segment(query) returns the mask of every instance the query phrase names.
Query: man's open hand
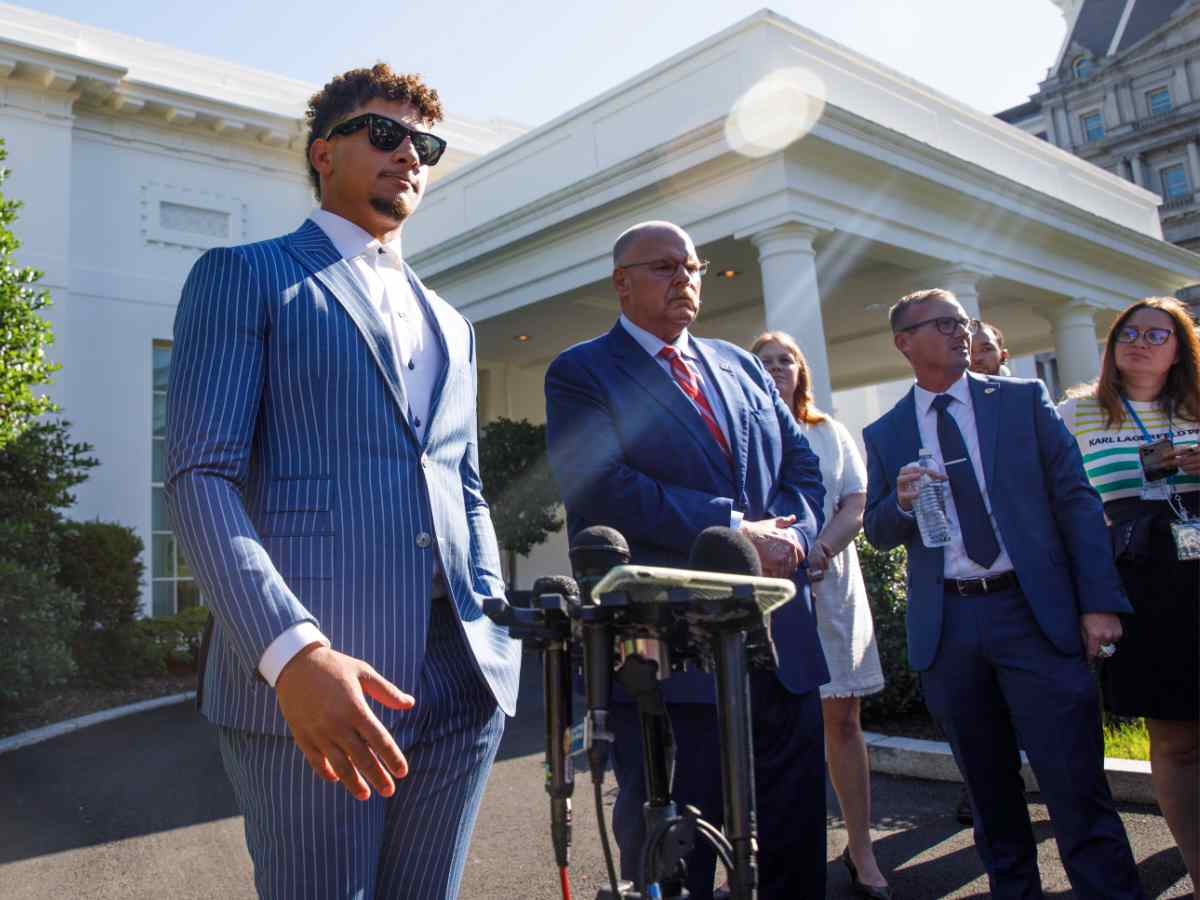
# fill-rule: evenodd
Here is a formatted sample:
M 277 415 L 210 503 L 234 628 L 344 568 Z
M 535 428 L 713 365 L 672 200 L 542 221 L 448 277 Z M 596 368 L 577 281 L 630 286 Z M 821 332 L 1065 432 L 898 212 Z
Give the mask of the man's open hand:
M 366 703 L 366 695 L 395 710 L 409 710 L 416 701 L 378 674 L 369 664 L 316 643 L 301 651 L 286 664 L 276 682 L 277 701 L 295 741 L 317 775 L 331 782 L 338 782 L 358 800 L 370 798 L 369 782 L 382 796 L 391 796 L 395 788 L 392 776 L 404 778 L 409 768 L 402 752 Z
M 797 520 L 793 514 L 788 516 L 756 521 L 743 521 L 740 529 L 749 539 L 757 552 L 761 562 L 764 575 L 769 577 L 790 578 L 804 559 L 805 554 L 797 536 L 790 526 Z

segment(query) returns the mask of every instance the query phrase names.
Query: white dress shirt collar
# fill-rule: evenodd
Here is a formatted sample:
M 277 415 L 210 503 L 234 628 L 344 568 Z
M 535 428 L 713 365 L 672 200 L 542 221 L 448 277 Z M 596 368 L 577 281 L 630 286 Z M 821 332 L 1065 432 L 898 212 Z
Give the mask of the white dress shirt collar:
M 402 260 L 401 239 L 399 233 L 391 240 L 385 243 L 379 241 L 358 225 L 339 215 L 317 207 L 310 214 L 308 218 L 316 224 L 327 235 L 342 258 L 349 260 L 365 255 L 369 251 L 377 252 L 381 248 L 396 261 Z
M 663 347 L 672 346 L 683 356 L 693 357 L 690 347 L 688 333 L 686 327 L 674 341 L 668 343 L 632 322 L 623 312 L 619 318 L 620 324 L 633 339 L 653 358 L 657 358 Z
M 945 390 L 941 392 L 968 406 L 972 405 L 971 401 L 969 379 L 969 372 L 965 370 L 960 378 Z M 918 416 L 923 417 L 928 414 L 934 400 L 939 394 L 926 390 L 918 384 L 914 384 L 914 397 Z

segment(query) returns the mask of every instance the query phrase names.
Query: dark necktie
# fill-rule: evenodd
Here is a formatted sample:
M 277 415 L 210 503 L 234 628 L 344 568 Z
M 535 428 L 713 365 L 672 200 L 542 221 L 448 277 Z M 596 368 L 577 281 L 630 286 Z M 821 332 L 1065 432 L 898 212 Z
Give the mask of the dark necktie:
M 731 460 L 732 456 L 729 444 L 716 419 L 711 407 L 700 386 L 698 376 L 689 362 L 672 346 L 664 346 L 658 355 L 669 362 L 673 377 L 685 393 L 694 403 L 708 429 L 720 447 L 727 459 Z
M 946 407 L 955 399 L 945 393 L 934 398 L 932 405 L 938 414 L 937 433 L 946 473 L 949 479 L 966 551 L 969 558 L 984 568 L 989 568 L 999 556 L 1000 549 L 961 431 Z

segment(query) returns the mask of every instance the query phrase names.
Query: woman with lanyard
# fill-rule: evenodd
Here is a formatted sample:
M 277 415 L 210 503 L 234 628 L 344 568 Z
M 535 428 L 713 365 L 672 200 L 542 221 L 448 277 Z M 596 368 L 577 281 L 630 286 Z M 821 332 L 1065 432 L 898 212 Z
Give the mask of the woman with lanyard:
M 1200 659 L 1200 339 L 1183 303 L 1171 298 L 1149 298 L 1133 304 L 1119 316 L 1109 332 L 1098 382 L 1072 390 L 1059 410 L 1078 443 L 1089 480 L 1103 499 L 1120 576 L 1136 614 L 1123 618 L 1124 636 L 1119 644 L 1102 647 L 1101 679 L 1106 709 L 1119 716 L 1146 717 L 1151 747 L 1152 780 L 1159 804 L 1195 886 L 1200 880 Z

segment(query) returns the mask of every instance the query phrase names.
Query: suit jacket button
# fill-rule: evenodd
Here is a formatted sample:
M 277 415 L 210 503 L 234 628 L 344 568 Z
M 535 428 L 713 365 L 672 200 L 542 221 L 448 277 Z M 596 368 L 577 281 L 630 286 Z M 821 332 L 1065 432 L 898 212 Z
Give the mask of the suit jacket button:
M 423 531 L 417 534 L 415 540 L 417 546 L 423 549 L 427 548 L 431 545 L 432 541 L 431 535 L 427 532 Z

